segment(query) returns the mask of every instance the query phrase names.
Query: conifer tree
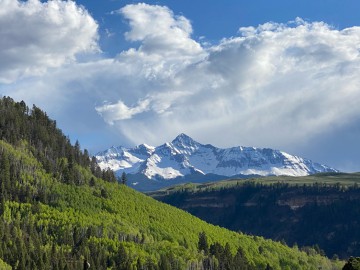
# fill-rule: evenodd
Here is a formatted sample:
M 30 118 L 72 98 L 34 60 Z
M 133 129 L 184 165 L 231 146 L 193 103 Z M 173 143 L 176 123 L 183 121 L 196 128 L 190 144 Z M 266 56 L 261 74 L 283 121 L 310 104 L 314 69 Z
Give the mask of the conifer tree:
M 206 234 L 205 232 L 201 232 L 200 234 L 199 232 L 198 249 L 199 251 L 203 251 L 206 256 L 209 252 L 209 247 Z
M 121 176 L 121 183 L 124 185 L 126 185 L 127 181 L 127 176 L 125 172 L 123 172 Z

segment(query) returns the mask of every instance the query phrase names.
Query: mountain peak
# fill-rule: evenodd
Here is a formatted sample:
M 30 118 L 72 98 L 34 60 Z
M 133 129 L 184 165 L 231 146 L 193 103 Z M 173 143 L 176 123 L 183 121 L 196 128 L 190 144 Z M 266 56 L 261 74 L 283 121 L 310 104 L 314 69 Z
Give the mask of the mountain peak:
M 202 145 L 200 144 L 194 140 L 189 136 L 183 133 L 180 133 L 171 143 L 171 145 L 176 148 L 176 149 L 182 153 L 185 153 L 189 154 L 195 151 Z
M 179 134 L 172 142 L 174 145 L 174 143 L 177 144 L 175 143 L 187 144 L 185 145 L 196 143 L 191 137 L 183 133 Z
M 104 168 L 111 166 L 118 168 L 117 175 L 126 169 L 126 173 L 135 174 L 142 174 L 146 179 L 160 181 L 158 186 L 165 185 L 171 185 L 171 181 L 160 182 L 166 180 L 174 179 L 181 182 L 201 180 L 203 175 L 216 179 L 249 175 L 262 175 L 260 176 L 276 175 L 303 176 L 316 173 L 325 172 L 338 172 L 327 166 L 320 164 L 276 150 L 251 147 L 235 147 L 222 149 L 211 145 L 204 145 L 194 140 L 188 135 L 181 133 L 173 141 L 154 148 L 143 145 L 137 148 L 124 150 L 124 154 L 111 156 L 108 158 L 97 157 L 99 161 L 99 165 Z M 183 177 L 180 181 L 179 177 Z

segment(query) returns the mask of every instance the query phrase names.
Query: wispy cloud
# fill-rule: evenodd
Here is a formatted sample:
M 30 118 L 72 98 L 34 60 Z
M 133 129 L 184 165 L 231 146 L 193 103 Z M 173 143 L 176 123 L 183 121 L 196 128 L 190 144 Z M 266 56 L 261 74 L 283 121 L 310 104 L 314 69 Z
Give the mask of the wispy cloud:
M 118 101 L 117 103 L 111 104 L 105 104 L 101 106 L 95 107 L 96 111 L 101 115 L 108 124 L 113 125 L 115 120 L 116 121 L 130 119 L 135 115 L 145 112 L 150 109 L 149 108 L 149 100 L 141 100 L 143 101 L 139 101 L 137 105 L 130 107 L 129 107 L 122 102 L 123 101 Z

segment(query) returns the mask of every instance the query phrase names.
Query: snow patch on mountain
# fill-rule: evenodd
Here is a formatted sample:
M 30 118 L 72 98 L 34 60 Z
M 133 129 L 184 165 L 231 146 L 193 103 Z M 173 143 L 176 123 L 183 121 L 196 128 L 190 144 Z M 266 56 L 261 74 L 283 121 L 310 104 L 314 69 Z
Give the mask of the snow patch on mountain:
M 224 149 L 213 146 L 209 144 L 204 145 L 194 140 L 185 134 L 180 134 L 172 141 L 157 147 L 142 144 L 134 148 L 112 147 L 105 151 L 99 153 L 95 156 L 102 169 L 110 168 L 120 175 L 123 171 L 128 174 L 133 174 L 142 175 L 151 180 L 170 180 L 183 178 L 186 183 L 186 177 L 200 175 L 215 175 L 227 177 L 242 175 L 256 175 L 265 176 L 272 175 L 305 176 L 310 174 L 326 172 L 339 172 L 328 166 L 313 162 L 309 160 L 280 151 L 267 148 L 259 148 L 238 146 Z

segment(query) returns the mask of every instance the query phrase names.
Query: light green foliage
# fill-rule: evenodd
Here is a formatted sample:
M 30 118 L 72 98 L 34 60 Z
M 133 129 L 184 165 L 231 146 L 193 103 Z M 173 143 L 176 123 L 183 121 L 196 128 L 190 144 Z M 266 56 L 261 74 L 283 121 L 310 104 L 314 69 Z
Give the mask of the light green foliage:
M 4 261 L 0 259 L 0 270 L 11 270 L 12 269 L 11 266 L 10 266 L 4 262 Z
M 280 243 L 236 233 L 219 227 L 213 226 L 183 211 L 157 201 L 116 182 L 114 174 L 111 170 L 102 171 L 94 158 L 90 158 L 87 151 L 81 151 L 79 141 L 72 146 L 69 139 L 56 127 L 56 121 L 49 119 L 46 114 L 34 105 L 31 110 L 23 102 L 16 102 L 8 97 L 3 97 L 0 102 L 0 258 L 7 264 L 18 270 L 33 269 L 82 269 L 84 260 L 89 260 L 92 269 L 198 269 L 204 269 L 206 263 L 213 266 L 232 265 L 233 259 L 251 269 L 264 269 L 268 265 L 275 269 L 324 269 L 340 269 L 339 261 L 334 262 L 316 253 L 309 255 L 296 249 L 287 247 Z M 204 233 L 211 250 L 211 244 L 223 250 L 224 258 L 208 255 L 202 250 L 198 251 L 199 233 Z
M 123 246 L 129 258 L 129 263 L 134 266 L 138 260 L 145 263 L 149 258 L 157 263 L 161 258 L 161 254 L 172 254 L 183 270 L 190 261 L 200 261 L 203 255 L 197 251 L 199 233 L 206 233 L 209 244 L 217 242 L 223 245 L 229 243 L 233 255 L 240 246 L 250 264 L 264 269 L 268 263 L 275 269 L 316 269 L 320 266 L 324 269 L 334 269 L 334 263 L 326 258 L 316 254 L 309 256 L 305 253 L 259 237 L 251 237 L 208 224 L 193 216 L 183 211 L 159 202 L 124 185 L 106 182 L 98 178 L 94 178 L 95 182 L 93 186 L 85 185 L 81 186 L 65 184 L 55 180 L 52 175 L 45 173 L 40 164 L 27 152 L 20 148 L 16 149 L 1 141 L 1 145 L 8 155 L 26 160 L 25 165 L 35 170 L 31 173 L 27 173 L 23 184 L 36 183 L 37 187 L 45 186 L 49 199 L 49 203 L 22 203 L 11 201 L 5 202 L 3 217 L 5 222 L 20 222 L 24 220 L 35 223 L 36 228 L 46 232 L 43 236 L 48 243 L 56 243 L 57 249 L 65 251 L 72 250 L 71 244 L 75 241 L 81 241 L 86 239 L 85 235 L 90 234 L 86 244 L 102 247 L 105 257 Z M 85 247 L 77 256 L 88 256 L 90 251 Z M 84 178 L 89 178 L 92 173 L 82 168 Z M 100 194 L 103 189 L 109 195 L 105 198 Z M 43 250 L 50 249 L 49 244 L 42 247 Z

